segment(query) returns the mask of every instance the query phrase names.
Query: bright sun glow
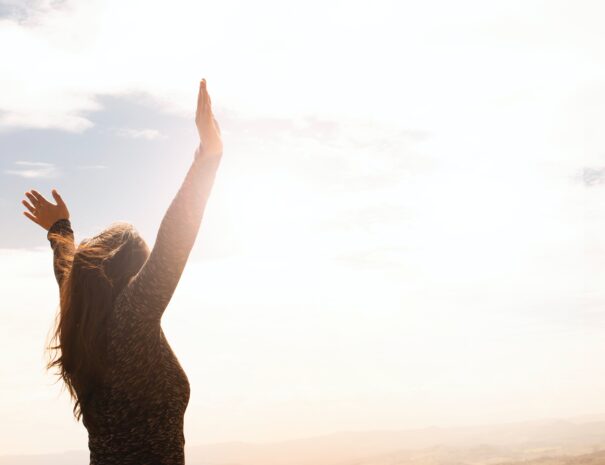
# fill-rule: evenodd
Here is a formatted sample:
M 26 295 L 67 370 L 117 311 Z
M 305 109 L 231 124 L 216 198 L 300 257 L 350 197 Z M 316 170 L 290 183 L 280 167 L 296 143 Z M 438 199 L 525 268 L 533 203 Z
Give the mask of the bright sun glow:
M 2 350 L 0 398 L 0 418 L 19 418 L 18 422 L 0 422 L 0 453 L 16 453 L 83 448 L 84 430 L 71 419 L 68 399 L 43 371 L 42 348 L 58 300 L 45 236 L 23 222 L 17 199 L 25 189 L 60 187 L 68 198 L 79 239 L 116 219 L 132 220 L 150 241 L 185 172 L 197 140 L 192 118 L 197 80 L 206 76 L 225 141 L 225 154 L 192 256 L 162 323 L 194 389 L 186 417 L 189 442 L 274 441 L 328 433 L 503 422 L 578 415 L 605 411 L 601 310 L 605 304 L 602 189 L 604 183 L 605 33 L 601 23 L 605 7 L 597 2 L 486 1 L 291 1 L 63 1 L 0 2 L 0 50 L 4 62 L 0 78 L 0 211 L 6 224 L 0 233 L 0 280 L 5 301 L 0 328 Z

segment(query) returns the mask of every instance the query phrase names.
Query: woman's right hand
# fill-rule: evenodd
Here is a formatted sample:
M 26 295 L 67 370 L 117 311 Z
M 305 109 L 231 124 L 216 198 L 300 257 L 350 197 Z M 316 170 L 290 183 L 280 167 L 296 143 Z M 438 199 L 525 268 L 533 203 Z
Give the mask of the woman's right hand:
M 223 151 L 223 147 L 219 125 L 215 119 L 212 111 L 211 100 L 206 87 L 206 80 L 202 79 L 200 83 L 195 122 L 200 138 L 202 149 L 201 157 L 220 157 Z
M 61 197 L 55 189 L 52 190 L 53 199 L 58 203 L 56 205 L 51 203 L 38 192 L 32 189 L 24 194 L 30 201 L 22 200 L 22 204 L 30 211 L 23 211 L 25 216 L 48 231 L 55 222 L 61 219 L 69 219 L 70 215 L 66 205 Z

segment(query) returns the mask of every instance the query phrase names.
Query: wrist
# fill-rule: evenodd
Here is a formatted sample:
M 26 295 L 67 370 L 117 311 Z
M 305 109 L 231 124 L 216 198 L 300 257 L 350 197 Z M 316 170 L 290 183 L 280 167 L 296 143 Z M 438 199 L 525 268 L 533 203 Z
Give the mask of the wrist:
M 67 232 L 72 232 L 71 225 L 69 218 L 62 218 L 57 220 L 48 228 L 47 233 L 47 239 L 52 234 L 59 234 Z
M 222 151 L 220 152 L 210 153 L 205 151 L 204 147 L 201 141 L 195 151 L 194 159 L 206 162 L 209 164 L 213 164 L 218 165 L 222 157 Z
M 48 231 L 55 229 L 60 229 L 65 226 L 70 226 L 70 222 L 69 218 L 62 218 L 57 220 L 56 220 L 52 223 L 48 229 Z

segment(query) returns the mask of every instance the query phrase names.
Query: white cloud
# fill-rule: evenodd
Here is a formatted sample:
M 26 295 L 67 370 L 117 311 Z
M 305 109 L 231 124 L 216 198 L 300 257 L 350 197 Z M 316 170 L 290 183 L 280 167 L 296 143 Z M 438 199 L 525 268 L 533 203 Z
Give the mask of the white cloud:
M 22 166 L 44 167 L 49 167 L 53 166 L 52 164 L 45 162 L 41 162 L 21 161 L 16 161 L 15 164 Z
M 107 166 L 105 165 L 79 165 L 77 168 L 81 170 L 100 170 L 107 169 Z
M 139 129 L 125 128 L 115 129 L 115 132 L 118 136 L 123 137 L 136 139 L 140 139 L 153 140 L 164 137 L 161 132 L 155 129 Z
M 58 171 L 54 164 L 43 162 L 17 161 L 13 164 L 23 168 L 4 170 L 6 174 L 14 175 L 26 178 L 52 178 L 58 176 Z
M 514 116 L 523 116 L 529 107 L 533 121 L 548 120 L 552 112 L 548 102 L 557 105 L 584 83 L 605 74 L 604 31 L 593 19 L 603 12 L 603 5 L 590 2 L 590 8 L 574 8 L 572 2 L 562 2 L 547 10 L 542 2 L 514 0 L 503 4 L 466 0 L 453 6 L 447 0 L 407 3 L 383 0 L 369 4 L 361 2 L 311 1 L 296 6 L 265 0 L 251 4 L 241 1 L 207 3 L 178 0 L 168 6 L 162 1 L 70 1 L 31 12 L 25 21 L 0 20 L 0 50 L 5 61 L 0 81 L 2 96 L 0 125 L 6 127 L 51 127 L 80 132 L 91 125 L 88 114 L 99 108 L 97 95 L 135 93 L 150 94 L 167 109 L 193 115 L 197 80 L 207 76 L 216 107 L 247 114 L 291 116 L 313 114 L 340 117 L 346 115 L 385 120 L 415 128 L 463 130 L 476 123 L 491 122 L 514 109 Z M 566 41 L 560 42 L 560 28 L 566 28 Z M 575 19 L 572 27 L 567 19 L 571 13 Z M 313 23 L 313 35 L 308 34 L 308 25 Z
M 595 168 L 585 167 L 582 171 L 582 173 L 576 177 L 588 187 L 593 186 L 600 185 L 605 183 L 605 168 Z

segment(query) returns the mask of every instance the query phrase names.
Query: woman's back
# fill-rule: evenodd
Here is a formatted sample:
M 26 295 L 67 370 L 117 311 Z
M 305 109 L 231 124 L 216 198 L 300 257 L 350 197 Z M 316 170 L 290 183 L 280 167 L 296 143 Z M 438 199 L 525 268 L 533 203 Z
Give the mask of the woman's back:
M 187 377 L 166 339 L 160 325 L 137 317 L 144 308 L 145 302 L 132 302 L 126 289 L 116 300 L 113 312 L 108 322 L 108 367 L 105 384 L 96 391 L 88 410 L 84 413 L 83 420 L 88 431 L 91 465 L 119 464 L 184 463 L 184 444 L 183 423 L 185 411 L 189 400 L 190 388 Z

